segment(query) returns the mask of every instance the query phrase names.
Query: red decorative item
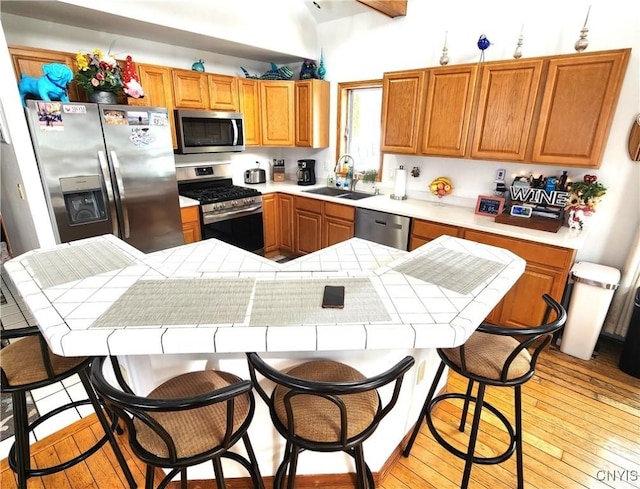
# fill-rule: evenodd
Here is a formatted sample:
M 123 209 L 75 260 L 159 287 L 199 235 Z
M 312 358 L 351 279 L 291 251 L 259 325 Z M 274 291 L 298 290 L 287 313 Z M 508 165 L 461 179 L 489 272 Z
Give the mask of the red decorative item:
M 584 182 L 588 185 L 589 185 L 596 182 L 597 180 L 597 176 L 595 175 L 585 175 L 584 178 Z
M 136 72 L 136 68 L 131 56 L 126 56 L 125 69 L 123 75 L 123 80 L 126 84 L 132 80 L 139 82 L 139 78 Z
M 137 74 L 135 64 L 132 60 L 132 56 L 126 56 L 125 67 L 123 75 L 124 88 L 124 92 L 130 97 L 135 98 L 143 98 L 144 94 L 143 90 L 139 82 L 139 78 Z

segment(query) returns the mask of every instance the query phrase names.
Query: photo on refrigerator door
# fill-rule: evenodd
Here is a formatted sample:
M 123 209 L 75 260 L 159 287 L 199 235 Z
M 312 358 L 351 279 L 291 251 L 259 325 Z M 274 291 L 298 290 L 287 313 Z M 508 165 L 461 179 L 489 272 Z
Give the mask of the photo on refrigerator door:
M 61 102 L 38 102 L 37 104 L 38 118 L 40 129 L 44 131 L 60 131 L 64 130 L 61 111 Z

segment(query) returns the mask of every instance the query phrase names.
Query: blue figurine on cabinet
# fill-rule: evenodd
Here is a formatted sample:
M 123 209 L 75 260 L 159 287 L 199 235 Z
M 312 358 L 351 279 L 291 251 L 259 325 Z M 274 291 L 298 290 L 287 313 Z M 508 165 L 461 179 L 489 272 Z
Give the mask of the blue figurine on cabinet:
M 192 66 L 192 70 L 194 71 L 203 72 L 205 71 L 204 62 L 202 59 L 199 59 L 199 60 L 193 63 Z
M 27 95 L 34 95 L 44 101 L 59 100 L 63 102 L 69 102 L 67 90 L 67 84 L 73 80 L 74 76 L 72 70 L 67 65 L 59 63 L 44 64 L 42 68 L 44 75 L 38 78 L 22 74 L 19 84 L 19 91 L 23 106 L 26 106 L 26 99 Z

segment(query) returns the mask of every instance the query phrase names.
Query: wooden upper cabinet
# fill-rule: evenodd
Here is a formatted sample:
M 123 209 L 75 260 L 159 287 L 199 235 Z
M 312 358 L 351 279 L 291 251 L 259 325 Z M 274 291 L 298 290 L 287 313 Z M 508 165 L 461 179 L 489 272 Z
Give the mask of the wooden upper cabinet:
M 430 69 L 427 73 L 424 119 L 421 134 L 421 153 L 427 155 L 435 155 L 463 157 L 466 152 L 468 135 L 476 85 L 478 66 L 473 64 Z
M 291 81 L 260 81 L 259 85 L 260 89 L 260 101 L 262 146 L 294 146 L 295 140 L 295 121 L 294 98 L 294 90 L 295 82 Z
M 238 112 L 239 106 L 238 79 L 233 76 L 214 74 L 207 74 L 209 94 L 209 107 L 213 110 L 229 111 Z
M 244 125 L 245 145 L 250 146 L 261 145 L 261 125 L 260 102 L 260 89 L 258 79 L 244 79 L 238 79 L 239 97 L 239 103 L 240 111 L 244 117 Z
M 329 107 L 330 85 L 327 81 L 313 79 L 295 82 L 295 145 L 301 147 L 324 148 L 329 146 Z
M 422 108 L 421 100 L 424 92 L 425 70 L 411 70 L 408 71 L 385 73 L 383 77 L 382 124 L 382 137 L 381 150 L 385 152 L 409 154 L 416 154 L 418 149 L 418 139 Z
M 46 64 L 55 63 L 65 64 L 75 73 L 76 69 L 75 58 L 75 54 L 61 52 L 48 50 L 17 46 L 9 46 L 9 51 L 17 81 L 21 80 L 21 75 L 24 74 L 28 76 L 38 77 L 43 76 L 42 65 Z M 71 82 L 67 88 L 68 95 L 71 101 L 88 101 L 87 97 L 83 90 L 77 86 L 75 82 Z
M 142 64 L 137 64 L 137 67 L 140 79 L 140 83 L 143 88 L 145 95 L 143 99 L 144 105 L 154 107 L 167 107 L 172 136 L 173 147 L 177 149 L 177 141 L 175 132 L 174 113 L 175 104 L 173 99 L 171 70 L 167 67 Z
M 173 90 L 175 105 L 178 108 L 209 109 L 209 95 L 207 74 L 191 70 L 185 70 L 171 69 L 172 76 Z
M 535 138 L 531 158 L 533 162 L 599 168 L 608 136 L 630 54 L 630 49 L 625 49 L 598 53 L 574 55 L 550 59 L 547 79 L 543 94 L 539 121 L 535 130 Z
M 525 160 L 534 111 L 542 73 L 543 59 L 536 60 L 521 60 L 505 62 L 487 63 L 482 67 L 479 94 L 471 152 L 471 157 L 478 159 L 518 161 Z
M 406 16 L 407 8 L 407 0 L 357 0 L 358 2 L 368 6 L 392 18 L 403 16 Z

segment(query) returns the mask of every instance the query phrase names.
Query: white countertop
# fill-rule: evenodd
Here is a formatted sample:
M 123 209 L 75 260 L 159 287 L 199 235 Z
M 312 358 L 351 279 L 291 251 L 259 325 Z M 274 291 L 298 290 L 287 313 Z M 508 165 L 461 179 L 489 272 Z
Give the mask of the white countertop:
M 296 195 L 395 214 L 476 230 L 577 250 L 581 248 L 585 242 L 586 232 L 571 229 L 563 226 L 555 233 L 493 222 L 495 218 L 486 216 L 476 215 L 473 208 L 457 206 L 446 203 L 442 206 L 435 205 L 433 201 L 410 198 L 403 200 L 393 200 L 387 195 L 379 195 L 366 198 L 356 201 L 307 193 L 309 189 L 322 187 L 325 185 L 303 186 L 298 186 L 296 182 L 287 181 L 283 182 L 268 182 L 264 184 L 250 185 L 265 194 L 279 192 Z
M 463 343 L 524 272 L 525 261 L 506 250 L 448 236 L 441 237 L 409 253 L 355 238 L 283 264 L 277 263 L 213 239 L 185 245 L 145 255 L 110 234 L 45 249 L 30 251 L 5 263 L 5 271 L 33 315 L 53 351 L 62 355 L 126 355 L 180 353 L 322 351 L 452 347 Z M 314 284 L 346 284 L 344 310 L 320 310 L 321 294 L 315 306 L 300 298 Z M 372 292 L 361 300 L 372 304 L 353 303 L 358 287 L 365 282 Z M 206 307 L 221 307 L 219 316 L 194 319 Z M 466 283 L 478 263 L 488 263 L 491 272 L 476 272 L 476 282 Z M 155 290 L 153 297 L 134 296 L 133 290 Z M 429 268 L 438 253 L 444 257 L 443 265 Z M 468 290 L 456 292 L 437 283 L 443 280 L 453 289 L 466 286 Z M 452 264 L 466 262 L 464 268 L 448 270 Z M 369 312 L 368 320 L 361 320 L 358 309 Z M 313 311 L 313 320 L 304 319 L 303 311 Z M 267 323 L 255 324 L 258 317 L 269 318 Z M 230 303 L 236 302 L 239 310 L 229 311 Z M 158 318 L 159 309 L 165 311 L 164 321 Z M 236 319 L 215 320 L 229 314 Z M 432 273 L 428 279 L 418 273 Z M 425 263 L 427 272 L 418 272 Z M 277 295 L 274 290 L 290 291 Z M 177 295 L 175 285 L 183 288 Z

